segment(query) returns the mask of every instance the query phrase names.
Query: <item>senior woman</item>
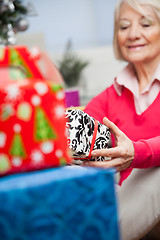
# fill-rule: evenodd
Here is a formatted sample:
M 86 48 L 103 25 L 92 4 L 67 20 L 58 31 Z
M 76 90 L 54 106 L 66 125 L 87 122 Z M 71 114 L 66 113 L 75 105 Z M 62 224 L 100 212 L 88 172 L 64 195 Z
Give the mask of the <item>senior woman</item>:
M 93 98 L 85 108 L 85 112 L 102 122 L 105 116 L 110 120 L 104 119 L 104 124 L 111 128 L 115 139 L 112 135 L 112 146 L 118 147 L 102 150 L 96 150 L 92 152 L 92 156 L 103 156 L 110 157 L 111 160 L 103 162 L 85 162 L 85 164 L 100 167 L 115 167 L 119 171 L 121 176 L 120 181 L 120 185 L 130 174 L 133 168 L 148 168 L 160 165 L 160 136 L 160 103 L 160 0 L 119 0 L 116 6 L 115 13 L 114 38 L 113 46 L 116 58 L 122 60 L 127 61 L 128 65 L 121 71 L 115 79 L 112 85 L 97 96 Z M 140 141 L 140 139 L 145 139 Z
M 92 156 L 103 156 L 110 157 L 111 160 L 103 162 L 87 162 L 87 165 L 99 167 L 116 167 L 121 176 L 119 184 L 123 186 L 117 186 L 118 201 L 119 207 L 119 219 L 121 230 L 123 240 L 139 239 L 154 226 L 160 219 L 160 194 L 158 182 L 160 181 L 160 169 L 151 167 L 160 166 L 160 69 L 160 0 L 119 0 L 116 5 L 115 14 L 114 39 L 114 50 L 116 58 L 128 62 L 128 64 L 116 77 L 112 85 L 97 96 L 93 98 L 89 104 L 85 107 L 85 112 L 107 125 L 111 130 L 112 134 L 112 148 L 103 150 L 96 150 L 92 152 Z

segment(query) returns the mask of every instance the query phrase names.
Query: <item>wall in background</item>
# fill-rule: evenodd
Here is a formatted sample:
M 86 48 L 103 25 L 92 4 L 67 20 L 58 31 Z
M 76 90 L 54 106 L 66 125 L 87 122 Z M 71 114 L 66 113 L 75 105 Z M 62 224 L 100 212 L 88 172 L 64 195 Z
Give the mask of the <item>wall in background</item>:
M 113 53 L 112 44 L 113 32 L 114 12 L 114 8 L 117 0 L 43 0 L 23 0 L 27 2 L 32 1 L 36 10 L 39 16 L 31 17 L 29 18 L 30 24 L 29 30 L 21 34 L 21 38 L 19 38 L 19 44 L 24 44 L 29 46 L 29 47 L 38 45 L 42 50 L 46 50 L 54 63 L 57 64 L 63 53 L 69 39 L 71 39 L 73 44 L 73 49 L 78 55 L 82 59 L 89 61 L 89 64 L 84 71 L 79 85 L 81 98 L 81 104 L 85 105 L 91 98 L 99 93 L 112 83 L 117 74 L 121 70 L 125 63 L 116 60 Z
M 86 48 L 91 47 L 95 47 L 112 43 L 113 29 L 113 18 L 114 8 L 116 0 L 109 1 L 103 0 L 39 0 L 31 0 L 38 14 L 38 16 L 32 17 L 29 18 L 30 26 L 26 33 L 31 33 L 40 32 L 44 34 L 45 38 L 45 42 L 47 50 L 55 52 L 63 51 L 65 47 L 68 40 L 71 39 L 74 47 L 76 49 Z M 27 2 L 29 1 L 25 0 Z

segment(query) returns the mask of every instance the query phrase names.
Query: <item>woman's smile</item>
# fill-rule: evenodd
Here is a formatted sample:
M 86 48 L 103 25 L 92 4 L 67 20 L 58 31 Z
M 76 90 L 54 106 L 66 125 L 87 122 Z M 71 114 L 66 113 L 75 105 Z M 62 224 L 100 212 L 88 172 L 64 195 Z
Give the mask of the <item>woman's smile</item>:
M 126 47 L 130 50 L 132 50 L 135 51 L 133 50 L 137 51 L 141 50 L 147 45 L 145 44 L 136 44 L 134 45 L 129 45 Z
M 120 9 L 118 25 L 118 31 L 117 33 L 119 48 L 123 57 L 125 60 L 134 64 L 138 63 L 153 62 L 159 62 L 160 58 L 160 26 L 157 18 L 154 12 L 151 8 L 146 7 L 145 5 L 141 5 L 143 12 L 146 14 L 144 15 L 138 12 L 127 4 L 123 2 Z

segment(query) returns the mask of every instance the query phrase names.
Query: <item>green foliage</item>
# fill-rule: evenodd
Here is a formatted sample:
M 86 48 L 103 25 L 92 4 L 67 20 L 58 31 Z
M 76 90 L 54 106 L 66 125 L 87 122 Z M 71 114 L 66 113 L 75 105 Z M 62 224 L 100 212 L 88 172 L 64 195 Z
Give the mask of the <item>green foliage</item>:
M 15 21 L 17 21 L 17 18 L 21 16 L 22 15 L 26 15 L 28 10 L 27 9 L 26 7 L 22 5 L 21 0 L 16 0 L 13 2 L 15 7 L 15 11 L 11 11 L 8 9 L 4 10 L 6 11 L 1 12 L 0 17 L 0 26 L 3 27 L 3 26 L 8 24 L 10 23 L 14 26 Z M 0 4 L 0 8 L 2 3 L 3 5 L 3 3 L 2 1 Z
M 82 61 L 77 55 L 72 52 L 72 45 L 70 40 L 67 45 L 66 49 L 61 61 L 59 61 L 58 66 L 59 70 L 63 77 L 65 83 L 67 87 L 69 87 L 76 86 L 79 82 L 83 69 L 89 64 L 88 61 Z
M 21 0 L 17 0 L 13 1 L 14 8 L 15 9 L 11 11 L 11 10 L 8 6 L 4 5 L 4 1 L 0 0 L 0 38 L 5 40 L 6 39 L 11 36 L 18 31 L 19 31 L 17 28 L 18 21 L 22 18 L 27 15 L 28 11 L 27 7 L 25 7 Z M 10 32 L 13 31 L 14 31 L 14 33 Z M 7 3 L 10 4 L 10 2 Z

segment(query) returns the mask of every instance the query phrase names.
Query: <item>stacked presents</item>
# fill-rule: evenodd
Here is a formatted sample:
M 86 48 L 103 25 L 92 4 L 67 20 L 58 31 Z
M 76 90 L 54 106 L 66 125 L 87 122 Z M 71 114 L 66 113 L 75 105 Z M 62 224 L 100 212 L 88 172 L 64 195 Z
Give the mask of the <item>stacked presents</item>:
M 63 88 L 63 81 L 57 69 L 47 56 L 46 54 L 35 48 L 31 51 L 25 47 L 4 47 L 0 49 L 0 227 L 1 231 L 0 236 L 0 240 L 21 239 L 50 239 L 59 240 L 102 239 L 115 240 L 119 239 L 117 215 L 116 197 L 114 187 L 114 169 L 104 170 L 90 168 L 85 168 L 78 166 L 70 166 L 72 161 L 67 141 L 66 130 L 65 105 L 65 96 Z

